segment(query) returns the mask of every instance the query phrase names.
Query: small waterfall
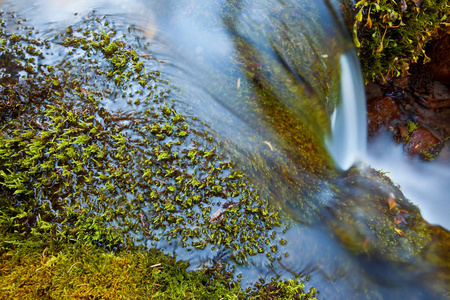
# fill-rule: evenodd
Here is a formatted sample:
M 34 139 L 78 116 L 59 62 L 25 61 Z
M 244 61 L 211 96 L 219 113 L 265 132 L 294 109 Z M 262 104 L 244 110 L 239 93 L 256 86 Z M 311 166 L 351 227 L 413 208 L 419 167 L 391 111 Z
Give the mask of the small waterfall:
M 367 136 L 366 109 L 366 102 L 362 78 L 358 60 L 355 52 L 351 51 L 340 56 L 341 89 L 340 94 L 340 101 L 331 118 L 332 122 L 332 133 L 326 142 L 329 151 L 335 162 L 341 169 L 346 170 L 359 160 L 364 154 L 366 150 Z

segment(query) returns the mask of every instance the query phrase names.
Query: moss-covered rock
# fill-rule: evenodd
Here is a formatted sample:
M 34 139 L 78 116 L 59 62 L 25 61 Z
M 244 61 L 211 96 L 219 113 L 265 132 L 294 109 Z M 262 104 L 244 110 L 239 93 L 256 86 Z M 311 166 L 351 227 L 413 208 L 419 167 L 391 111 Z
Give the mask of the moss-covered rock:
M 444 30 L 448 24 L 448 17 L 450 10 L 447 0 L 428 0 L 424 1 L 402 0 L 398 1 L 378 0 L 363 0 L 356 2 L 353 8 L 353 32 L 355 45 L 358 49 L 364 77 L 367 80 L 384 79 L 389 76 L 395 76 L 406 75 L 410 64 L 418 61 L 422 57 L 425 64 L 429 59 L 425 52 L 425 44 L 437 36 L 439 30 Z

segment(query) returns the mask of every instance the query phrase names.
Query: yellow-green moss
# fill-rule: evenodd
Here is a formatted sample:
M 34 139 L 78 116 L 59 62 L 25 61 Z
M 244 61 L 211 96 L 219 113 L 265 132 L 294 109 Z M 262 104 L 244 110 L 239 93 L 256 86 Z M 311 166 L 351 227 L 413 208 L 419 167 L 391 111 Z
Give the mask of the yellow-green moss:
M 298 279 L 284 282 L 273 279 L 270 284 L 245 292 L 220 262 L 196 272 L 186 272 L 188 264 L 162 254 L 149 245 L 163 239 L 169 242 L 176 238 L 186 250 L 224 248 L 233 249 L 232 256 L 238 263 L 245 263 L 249 257 L 269 251 L 275 253 L 280 240 L 273 229 L 281 226 L 279 215 L 254 190 L 244 175 L 236 169 L 229 158 L 217 150 L 219 144 L 203 130 L 203 125 L 178 113 L 169 98 L 170 88 L 158 71 L 146 71 L 145 67 L 157 65 L 156 61 L 138 53 L 130 45 L 133 39 L 119 38 L 103 19 L 90 14 L 92 28 L 74 26 L 55 37 L 55 43 L 37 41 L 31 34 L 20 34 L 21 27 L 15 34 L 8 34 L 5 27 L 11 16 L 4 16 L 0 30 L 2 40 L 1 53 L 7 76 L 3 77 L 0 104 L 0 217 L 1 289 L 3 297 L 24 299 L 45 298 L 113 299 L 184 298 L 249 298 L 270 287 L 272 294 L 304 298 L 303 285 Z M 126 98 L 133 113 L 105 109 L 107 98 Z M 62 55 L 66 55 L 62 64 L 45 63 Z
M 384 79 L 389 76 L 395 76 L 406 75 L 410 64 L 416 62 L 422 57 L 424 62 L 430 61 L 425 52 L 425 44 L 438 35 L 438 31 L 445 28 L 450 24 L 448 20 L 450 12 L 450 7 L 447 0 L 427 0 L 423 1 L 401 0 L 397 1 L 385 0 L 364 0 L 357 1 L 353 9 L 354 22 L 353 27 L 354 41 L 359 53 L 363 74 L 366 80 Z
M 5 253 L 1 256 L 0 265 L 2 272 L 0 276 L 0 288 L 3 299 L 153 299 L 195 299 L 233 297 L 238 294 L 239 289 L 230 289 L 226 280 L 219 278 L 210 278 L 201 271 L 195 272 L 186 272 L 188 264 L 184 262 L 178 262 L 173 258 L 162 254 L 155 250 L 150 251 L 109 253 L 95 247 L 66 248 L 55 251 L 54 247 L 45 249 L 41 252 L 34 251 L 22 256 L 12 251 Z

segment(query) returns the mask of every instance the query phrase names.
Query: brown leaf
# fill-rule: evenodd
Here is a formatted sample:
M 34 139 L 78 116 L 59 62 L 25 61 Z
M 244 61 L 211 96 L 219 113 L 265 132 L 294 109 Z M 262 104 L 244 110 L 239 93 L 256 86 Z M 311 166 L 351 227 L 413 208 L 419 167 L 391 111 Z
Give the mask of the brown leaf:
M 80 90 L 84 95 L 88 95 L 89 93 L 87 90 L 81 87 Z
M 409 236 L 405 234 L 402 230 L 395 228 L 394 229 L 397 233 L 403 237 L 407 237 Z
M 422 5 L 423 0 L 412 0 L 415 4 L 416 7 L 420 7 L 421 3 Z
M 392 209 L 396 206 L 396 202 L 394 198 L 390 197 L 389 198 L 388 200 L 389 206 L 390 211 Z
M 267 144 L 273 152 L 273 150 L 274 150 L 270 142 L 266 141 L 263 141 L 263 143 Z
M 221 216 L 222 208 L 219 208 L 211 217 L 209 221 L 210 222 L 211 222 L 218 219 Z
M 368 237 L 367 237 L 364 242 L 363 245 L 363 247 L 367 247 L 368 246 L 370 242 L 370 238 Z

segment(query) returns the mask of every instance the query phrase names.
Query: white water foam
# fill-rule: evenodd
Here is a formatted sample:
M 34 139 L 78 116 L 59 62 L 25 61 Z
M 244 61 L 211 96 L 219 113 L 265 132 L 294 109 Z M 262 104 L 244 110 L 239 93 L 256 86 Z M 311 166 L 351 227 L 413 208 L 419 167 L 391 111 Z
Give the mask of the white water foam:
M 410 158 L 405 153 L 401 144 L 397 144 L 393 141 L 391 136 L 386 135 L 377 138 L 370 142 L 370 146 L 367 155 L 364 159 L 365 163 L 369 164 L 373 168 L 387 172 L 388 177 L 392 179 L 395 183 L 400 185 L 401 190 L 406 197 L 412 202 L 419 207 L 423 218 L 430 223 L 438 225 L 450 230 L 450 219 L 448 215 L 450 211 L 450 167 L 448 163 L 438 161 L 424 162 L 416 158 Z
M 326 141 L 328 150 L 337 166 L 344 170 L 348 169 L 362 158 L 366 152 L 367 136 L 366 107 L 366 102 L 363 81 L 358 59 L 355 50 L 341 55 L 340 60 L 340 69 L 341 87 L 339 103 L 332 116 L 332 134 Z
M 391 136 L 386 135 L 371 141 L 368 151 L 366 151 L 367 143 L 366 101 L 360 69 L 356 54 L 348 53 L 340 56 L 341 85 L 340 102 L 332 116 L 332 135 L 326 142 L 329 151 L 337 166 L 344 170 L 361 161 L 373 168 L 387 172 L 389 177 L 400 186 L 402 192 L 407 198 L 420 208 L 423 218 L 429 222 L 450 229 L 450 219 L 448 215 L 450 207 L 450 167 L 438 161 L 434 162 L 424 162 L 416 158 L 412 159 L 405 154 L 401 145 L 394 142 Z

